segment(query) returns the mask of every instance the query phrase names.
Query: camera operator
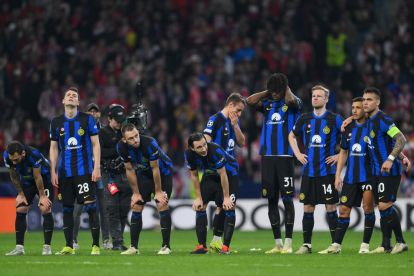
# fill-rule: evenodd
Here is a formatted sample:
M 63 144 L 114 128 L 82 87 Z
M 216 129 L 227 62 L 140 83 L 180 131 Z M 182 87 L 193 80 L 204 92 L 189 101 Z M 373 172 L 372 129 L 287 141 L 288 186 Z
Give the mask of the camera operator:
M 116 150 L 116 145 L 122 137 L 121 128 L 122 124 L 126 119 L 125 108 L 121 105 L 114 104 L 109 107 L 108 118 L 108 125 L 99 130 L 99 137 L 101 148 L 101 163 L 102 179 L 104 186 L 104 196 L 106 207 L 106 213 L 109 223 L 110 234 L 112 238 L 113 250 L 125 250 L 126 248 L 123 243 L 123 236 L 124 228 L 126 223 L 130 205 L 131 190 L 127 181 L 124 168 L 123 163 Z

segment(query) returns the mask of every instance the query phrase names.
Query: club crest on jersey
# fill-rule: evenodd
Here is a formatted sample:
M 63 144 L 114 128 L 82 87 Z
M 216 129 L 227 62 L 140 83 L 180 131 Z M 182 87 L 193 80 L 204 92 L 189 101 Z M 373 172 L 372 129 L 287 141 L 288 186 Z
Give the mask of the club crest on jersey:
M 346 203 L 348 199 L 347 200 L 347 196 L 342 196 L 341 198 L 341 202 L 344 203 Z
M 372 130 L 370 133 L 370 137 L 373 138 L 375 138 L 375 132 Z
M 300 193 L 299 198 L 300 200 L 304 200 L 305 198 L 305 194 L 304 193 Z
M 213 121 L 211 120 L 209 120 L 207 124 L 207 127 L 209 127 L 213 126 Z
M 265 197 L 267 196 L 267 189 L 262 189 L 262 196 Z
M 85 133 L 85 131 L 81 128 L 79 128 L 78 133 L 79 136 L 83 136 Z
M 282 107 L 282 111 L 285 112 L 288 110 L 288 106 L 286 104 Z
M 330 129 L 327 125 L 323 130 L 323 133 L 327 135 L 328 134 L 329 134 L 331 130 Z
M 364 140 L 365 143 L 371 144 L 371 142 L 368 136 L 364 136 L 363 140 Z

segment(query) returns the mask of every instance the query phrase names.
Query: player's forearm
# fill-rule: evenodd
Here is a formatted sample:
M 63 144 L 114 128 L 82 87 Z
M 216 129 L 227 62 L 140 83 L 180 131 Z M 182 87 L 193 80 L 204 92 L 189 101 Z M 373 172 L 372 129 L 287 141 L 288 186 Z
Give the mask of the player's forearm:
M 95 142 L 93 144 L 93 149 L 94 165 L 94 169 L 100 169 L 100 164 L 101 154 L 99 140 L 97 139 L 95 139 Z
M 404 135 L 400 132 L 395 135 L 393 139 L 395 140 L 395 144 L 393 149 L 390 155 L 392 155 L 394 158 L 399 156 L 400 154 L 403 150 L 406 143 L 406 139 Z
M 266 98 L 270 95 L 269 94 L 267 90 L 264 91 L 255 93 L 250 96 L 246 99 L 247 104 L 250 105 L 254 105 L 258 104 L 261 100 Z
M 298 108 L 300 104 L 300 102 L 299 98 L 295 96 L 293 92 L 292 92 L 290 88 L 287 88 L 285 95 L 285 100 L 286 104 L 291 106 L 295 108 Z
M 200 183 L 198 177 L 198 172 L 196 171 L 195 173 L 191 172 L 191 181 L 193 182 L 195 193 L 197 198 L 201 198 Z
M 161 192 L 162 192 L 161 183 L 161 179 L 160 172 L 158 167 L 156 167 L 152 169 L 153 174 L 154 188 L 156 193 Z
M 289 137 L 288 135 L 288 140 L 293 152 L 295 156 L 298 156 L 300 152 L 295 135 L 294 136 L 293 132 L 290 132 Z
M 245 137 L 240 128 L 237 124 L 235 127 L 234 125 L 235 134 L 236 138 L 236 142 L 238 146 L 243 147 L 245 144 Z
M 341 149 L 339 154 L 337 167 L 336 170 L 336 177 L 340 177 L 342 170 L 346 164 L 348 151 Z
M 56 167 L 58 156 L 58 152 L 55 146 L 51 145 L 49 154 L 50 166 L 51 172 L 55 173 L 56 171 Z
M 225 197 L 229 197 L 229 185 L 228 178 L 226 173 L 221 173 L 220 176 L 221 184 L 224 198 Z
M 38 176 L 36 174 L 35 179 L 35 181 L 37 189 L 39 193 L 39 196 L 45 196 L 45 193 L 43 180 L 41 176 L 42 175 Z
M 18 193 L 22 193 L 23 192 L 20 180 L 18 175 L 16 171 L 14 170 L 10 170 L 10 176 L 12 183 L 16 189 Z
M 136 173 L 134 169 L 126 169 L 126 174 L 128 181 L 128 182 L 133 193 L 139 194 L 139 191 L 137 178 Z

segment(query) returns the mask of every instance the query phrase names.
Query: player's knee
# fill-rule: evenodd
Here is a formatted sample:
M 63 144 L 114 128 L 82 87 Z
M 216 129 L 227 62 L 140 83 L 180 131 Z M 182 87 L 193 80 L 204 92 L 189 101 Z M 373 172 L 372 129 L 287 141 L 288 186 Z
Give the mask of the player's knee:
M 29 206 L 23 205 L 25 206 L 20 206 L 16 208 L 16 212 L 19 213 L 25 213 L 25 214 L 27 213 L 29 208 L 27 207 Z
M 336 205 L 332 204 L 326 204 L 325 207 L 326 207 L 326 211 L 328 212 L 332 212 L 336 211 Z
M 274 198 L 268 198 L 268 202 L 269 210 L 272 209 L 273 209 L 278 207 L 278 200 L 277 200 Z
M 168 203 L 167 205 L 159 206 L 157 203 L 157 208 L 159 212 L 165 211 L 169 209 Z
M 392 206 L 394 204 L 391 202 L 380 202 L 379 201 L 378 208 L 380 211 L 384 211 Z
M 363 206 L 364 213 L 370 213 L 374 212 L 374 206 L 372 204 L 368 204 L 364 203 Z
M 351 208 L 348 207 L 344 205 L 341 205 L 339 208 L 339 216 L 342 217 L 348 217 L 350 216 Z
M 311 205 L 304 205 L 304 212 L 309 213 L 313 213 L 315 209 L 315 206 Z
M 140 205 L 136 204 L 130 209 L 134 212 L 142 212 L 144 208 L 144 205 Z
M 222 208 L 218 207 L 216 207 L 215 214 L 218 215 L 222 212 Z

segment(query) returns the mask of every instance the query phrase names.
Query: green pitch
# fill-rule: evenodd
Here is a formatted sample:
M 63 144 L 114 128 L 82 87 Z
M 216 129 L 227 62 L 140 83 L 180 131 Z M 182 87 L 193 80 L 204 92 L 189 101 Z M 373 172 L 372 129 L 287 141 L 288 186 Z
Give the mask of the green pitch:
M 173 254 L 169 256 L 157 256 L 156 252 L 160 249 L 161 235 L 156 231 L 144 231 L 141 235 L 140 250 L 142 254 L 134 256 L 122 256 L 117 252 L 101 250 L 101 256 L 90 256 L 90 233 L 85 231 L 80 233 L 79 243 L 81 247 L 75 256 L 41 256 L 42 240 L 42 232 L 30 232 L 26 234 L 25 250 L 26 256 L 3 256 L 14 247 L 14 235 L 0 235 L 0 275 L 81 275 L 85 276 L 98 275 L 192 275 L 268 275 L 272 274 L 291 275 L 387 275 L 413 275 L 414 267 L 414 235 L 410 232 L 404 233 L 410 248 L 408 252 L 398 255 L 361 255 L 357 254 L 363 233 L 347 232 L 341 255 L 318 255 L 317 251 L 324 249 L 329 245 L 329 233 L 313 233 L 313 255 L 265 255 L 264 252 L 272 247 L 274 242 L 270 231 L 245 232 L 235 232 L 232 250 L 237 250 L 238 254 L 228 255 L 211 254 L 205 255 L 192 255 L 188 254 L 196 244 L 195 232 L 185 231 L 172 231 L 172 244 Z M 52 248 L 54 252 L 61 249 L 64 244 L 63 232 L 59 231 L 54 233 Z M 371 244 L 371 250 L 380 242 L 380 232 L 375 230 Z M 302 233 L 294 233 L 294 249 L 298 248 L 302 240 Z M 250 250 L 256 247 L 256 251 Z

